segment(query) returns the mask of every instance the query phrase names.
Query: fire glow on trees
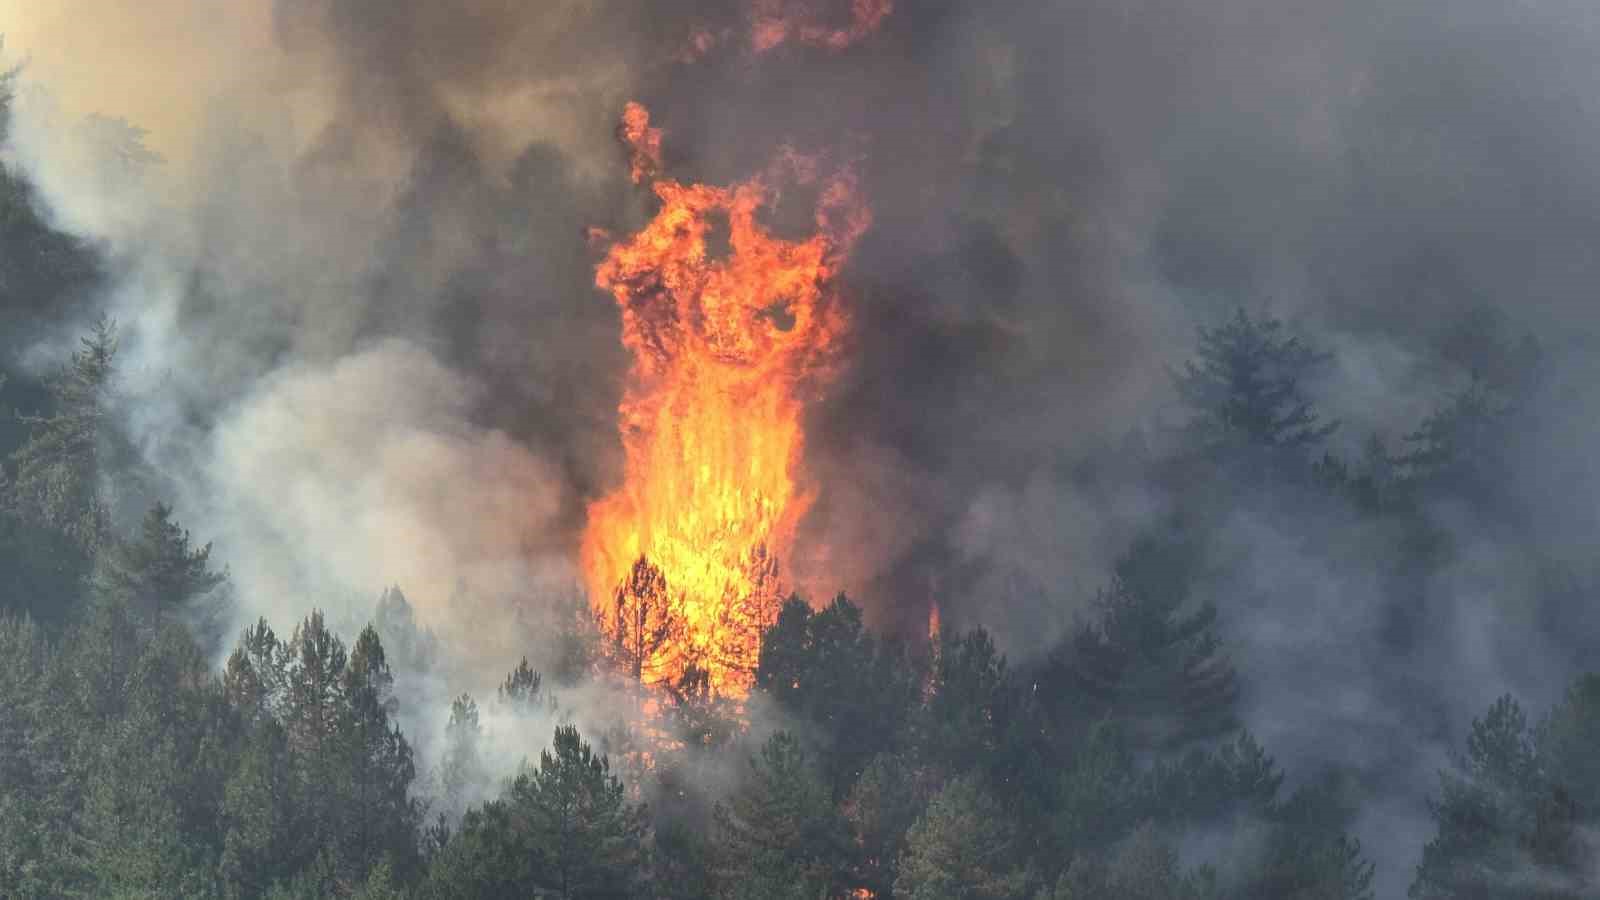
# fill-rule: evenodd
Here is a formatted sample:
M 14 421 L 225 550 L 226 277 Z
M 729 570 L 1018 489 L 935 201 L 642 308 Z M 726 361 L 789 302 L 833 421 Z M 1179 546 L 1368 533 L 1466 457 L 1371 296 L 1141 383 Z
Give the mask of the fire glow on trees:
M 616 491 L 590 505 L 581 553 L 592 604 L 618 660 L 641 682 L 674 685 L 690 677 L 706 679 L 719 695 L 743 696 L 751 683 L 762 629 L 771 623 L 782 599 L 776 570 L 813 495 L 802 486 L 803 415 L 808 400 L 828 384 L 839 340 L 848 326 L 833 284 L 843 261 L 871 222 L 849 168 L 823 175 L 818 161 L 787 150 L 762 174 L 728 188 L 655 179 L 651 186 L 661 206 L 652 221 L 629 240 L 612 245 L 596 272 L 596 285 L 613 296 L 621 311 L 622 339 L 633 358 L 618 416 L 624 454 L 624 481 Z M 661 134 L 638 103 L 628 105 L 619 133 L 630 146 L 635 180 L 650 178 L 658 171 Z M 785 191 L 815 192 L 814 233 L 800 241 L 778 238 L 762 221 Z

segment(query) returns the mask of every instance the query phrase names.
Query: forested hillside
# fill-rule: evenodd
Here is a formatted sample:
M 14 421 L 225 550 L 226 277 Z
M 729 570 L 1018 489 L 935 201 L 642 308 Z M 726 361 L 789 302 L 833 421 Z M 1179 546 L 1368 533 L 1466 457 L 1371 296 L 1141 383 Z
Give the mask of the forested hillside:
M 1600 274 L 1599 43 L 1589 7 L 1563 0 L 1006 0 L 581 0 L 0 0 L 0 650 L 0 899 L 561 900 L 1589 900 L 1600 897 Z
M 1239 315 L 1201 331 L 1192 359 L 1174 370 L 1188 413 L 1178 455 L 1145 462 L 1183 501 L 1119 561 L 1083 622 L 1043 658 L 1012 665 L 982 628 L 943 630 L 924 639 L 874 635 L 851 599 L 789 601 L 763 639 L 754 695 L 740 703 L 712 696 L 692 675 L 645 703 L 630 729 L 587 736 L 558 725 L 546 746 L 525 746 L 523 771 L 500 782 L 485 768 L 479 700 L 512 714 L 560 719 L 566 689 L 639 677 L 624 651 L 606 646 L 574 610 L 567 665 L 552 679 L 512 659 L 497 697 L 462 696 L 447 710 L 449 738 L 436 773 L 425 773 L 396 721 L 395 666 L 376 627 L 340 635 L 307 596 L 304 618 L 281 635 L 266 621 L 222 637 L 229 578 L 159 501 L 133 530 L 113 528 L 106 497 L 128 473 L 118 468 L 107 406 L 115 403 L 116 327 L 103 321 L 48 381 L 48 401 L 18 419 L 26 437 L 5 460 L 5 614 L 0 620 L 0 879 L 10 897 L 827 897 L 860 894 L 914 898 L 1371 898 L 1373 869 L 1350 827 L 1361 814 L 1363 772 L 1285 772 L 1240 721 L 1239 697 L 1253 688 L 1234 666 L 1220 620 L 1249 612 L 1195 601 L 1207 532 L 1239 505 L 1254 505 L 1288 530 L 1305 511 L 1385 526 L 1394 542 L 1360 564 L 1393 584 L 1389 641 L 1423 643 L 1406 585 L 1452 553 L 1428 512 L 1444 503 L 1490 519 L 1517 515 L 1514 501 L 1496 492 L 1508 450 L 1539 432 L 1524 397 L 1539 388 L 1537 355 L 1518 345 L 1519 367 L 1449 398 L 1398 447 L 1346 461 L 1321 449 L 1337 423 L 1323 421 L 1298 384 L 1326 356 L 1276 321 Z M 1465 728 L 1458 761 L 1432 788 L 1437 832 L 1417 862 L 1413 897 L 1590 897 L 1590 829 L 1600 824 L 1600 674 L 1580 679 L 1556 708 L 1531 714 L 1506 697 Z M 425 641 L 402 594 L 391 592 L 376 609 L 402 643 Z M 468 803 L 469 785 L 493 783 L 494 800 Z

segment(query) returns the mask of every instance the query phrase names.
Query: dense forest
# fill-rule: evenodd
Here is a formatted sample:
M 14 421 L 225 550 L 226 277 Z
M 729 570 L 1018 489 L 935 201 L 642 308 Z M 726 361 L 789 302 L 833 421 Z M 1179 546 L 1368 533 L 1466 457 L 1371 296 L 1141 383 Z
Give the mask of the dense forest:
M 142 81 L 69 40 L 105 27 L 132 48 L 185 139 L 166 182 L 148 131 L 114 115 L 68 116 L 23 65 L 0 78 L 0 883 L 0 898 L 630 898 L 998 900 L 1572 900 L 1600 897 L 1600 645 L 1593 290 L 1596 225 L 1588 94 L 1600 61 L 1561 4 L 1459 4 L 1444 17 L 1433 2 L 1257 3 L 852 3 L 860 34 L 811 22 L 742 49 L 743 10 L 812 9 L 807 3 L 550 4 L 439 3 L 245 2 L 271 37 L 178 28 L 165 0 L 28 23 L 72 48 L 64 91 Z M 705 669 L 647 678 L 652 624 L 608 634 L 569 575 L 584 511 L 618 480 L 617 308 L 595 290 L 597 235 L 632 233 L 652 202 L 641 168 L 738 185 L 778 147 L 838 137 L 860 161 L 861 246 L 837 267 L 850 325 L 847 359 L 804 418 L 807 473 L 823 486 L 795 544 L 835 550 L 823 594 L 776 593 L 745 692 L 715 690 Z M 629 91 L 650 99 L 666 132 L 617 127 Z
M 1384 523 L 1394 540 L 1363 564 L 1394 584 L 1391 641 L 1414 642 L 1406 585 L 1453 552 L 1429 513 L 1446 503 L 1487 519 L 1516 517 L 1516 501 L 1496 491 L 1511 443 L 1540 435 L 1527 395 L 1540 389 L 1538 347 L 1529 341 L 1495 346 L 1501 366 L 1446 401 L 1393 451 L 1375 442 L 1355 461 L 1323 450 L 1337 423 L 1323 421 L 1300 385 L 1328 356 L 1275 320 L 1240 314 L 1200 331 L 1192 359 L 1173 371 L 1188 417 L 1173 456 L 1139 461 L 1183 499 L 1162 525 L 1134 541 L 1093 603 L 1094 612 L 1044 657 L 1013 666 L 981 626 L 915 639 L 875 636 L 847 596 L 817 606 L 793 597 L 764 636 L 753 696 L 739 703 L 711 695 L 690 676 L 643 701 L 629 726 L 589 736 L 564 723 L 508 777 L 485 766 L 479 699 L 511 714 L 561 722 L 564 690 L 638 675 L 574 607 L 560 670 L 542 673 L 511 659 L 496 697 L 460 696 L 448 709 L 447 745 L 428 773 L 397 723 L 396 668 L 427 664 L 428 635 L 400 591 L 385 592 L 366 627 L 341 633 L 307 597 L 305 617 L 282 635 L 265 620 L 227 637 L 228 577 L 159 501 L 127 532 L 113 527 L 113 494 L 140 475 L 113 429 L 117 328 L 103 320 L 33 396 L 42 401 L 18 417 L 4 477 L 4 610 L 0 631 L 0 880 L 15 897 L 649 897 L 1166 898 L 1369 898 L 1374 869 L 1350 831 L 1363 791 L 1342 771 L 1299 773 L 1292 791 L 1270 751 L 1239 724 L 1240 677 L 1218 632 L 1218 607 L 1192 600 L 1207 529 L 1237 504 L 1255 505 L 1290 530 L 1306 512 Z M 1417 861 L 1411 897 L 1592 897 L 1592 829 L 1600 824 L 1600 675 L 1581 677 L 1554 709 L 1527 712 L 1509 695 L 1476 718 L 1432 794 L 1436 832 Z M 94 256 L 30 215 L 25 181 L 6 180 L 8 293 L 71 290 L 67 277 L 93 277 Z M 66 263 L 36 249 L 60 246 Z

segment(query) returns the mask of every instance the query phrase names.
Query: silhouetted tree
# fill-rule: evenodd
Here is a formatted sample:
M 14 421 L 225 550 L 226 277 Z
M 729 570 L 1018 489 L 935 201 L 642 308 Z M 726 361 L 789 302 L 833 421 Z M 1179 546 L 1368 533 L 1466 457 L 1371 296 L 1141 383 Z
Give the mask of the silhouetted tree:
M 462 694 L 453 701 L 445 735 L 445 747 L 440 765 L 440 779 L 448 814 L 453 819 L 464 813 L 472 793 L 485 777 L 481 752 L 482 732 L 478 707 L 469 694 Z
M 1184 546 L 1142 538 L 1117 566 L 1111 585 L 1097 598 L 1098 622 L 1080 629 L 1061 664 L 1070 674 L 1091 718 L 1112 717 L 1126 725 L 1128 736 L 1142 747 L 1164 748 L 1223 734 L 1236 727 L 1237 678 L 1215 631 L 1217 610 L 1208 604 L 1189 610 L 1189 565 Z
M 611 626 L 609 653 L 614 666 L 637 684 L 655 684 L 665 676 L 661 656 L 680 626 L 666 579 L 660 569 L 641 556 L 634 564 L 628 576 L 615 591 L 608 621 Z
M 521 713 L 554 709 L 556 699 L 544 689 L 544 680 L 542 674 L 531 667 L 527 658 L 523 657 L 516 668 L 509 673 L 497 690 L 498 701 L 508 708 Z
M 865 627 L 860 609 L 841 594 L 824 609 L 814 612 L 796 596 L 786 602 L 763 640 L 755 684 L 785 711 L 814 725 L 825 738 L 819 760 L 823 774 L 836 796 L 844 795 L 873 755 L 894 747 L 906 717 L 911 713 L 918 688 L 917 671 L 899 646 L 876 638 Z
M 1307 346 L 1298 337 L 1285 334 L 1282 322 L 1270 317 L 1254 318 L 1241 311 L 1219 327 L 1200 327 L 1196 359 L 1187 363 L 1175 376 L 1178 395 L 1192 415 L 1186 428 L 1197 447 L 1210 454 L 1252 461 L 1286 455 L 1300 459 L 1337 429 L 1337 423 L 1320 421 L 1304 391 L 1303 381 L 1332 357 Z

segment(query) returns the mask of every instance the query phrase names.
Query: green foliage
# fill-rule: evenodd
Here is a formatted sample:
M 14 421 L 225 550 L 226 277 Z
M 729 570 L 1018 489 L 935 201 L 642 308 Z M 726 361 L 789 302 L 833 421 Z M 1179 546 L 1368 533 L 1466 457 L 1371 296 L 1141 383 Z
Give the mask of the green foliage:
M 1286 802 L 1271 809 L 1264 815 L 1268 826 L 1265 843 L 1254 866 L 1246 872 L 1236 893 L 1245 898 L 1301 900 L 1373 900 L 1374 866 L 1364 858 L 1360 843 L 1346 833 L 1355 813 L 1346 799 L 1343 782 L 1332 774 L 1301 788 Z
M 117 534 L 109 512 L 125 481 L 113 428 L 115 331 L 105 322 L 50 382 L 49 403 L 25 420 L 29 439 L 9 458 L 0 510 L 0 895 L 38 897 L 846 897 L 858 889 L 880 897 L 1372 900 L 1374 869 L 1350 833 L 1362 787 L 1336 777 L 1311 780 L 1285 800 L 1273 756 L 1237 725 L 1240 684 L 1218 635 L 1224 611 L 1199 601 L 1215 559 L 1200 568 L 1204 529 L 1228 506 L 1182 499 L 1170 534 L 1138 541 L 1115 569 L 1092 620 L 1047 660 L 1012 666 L 985 630 L 948 631 L 924 654 L 868 630 L 860 609 L 843 597 L 817 611 L 791 598 L 764 639 L 752 698 L 719 697 L 696 666 L 651 694 L 652 719 L 593 732 L 606 757 L 564 727 L 535 767 L 498 786 L 486 743 L 493 737 L 471 696 L 459 694 L 439 746 L 437 825 L 424 829 L 411 746 L 395 723 L 408 677 L 445 678 L 436 640 L 397 587 L 383 593 L 372 624 L 348 644 L 314 611 L 284 640 L 264 619 L 245 629 L 219 674 L 213 652 L 182 627 L 205 598 L 224 594 L 207 550 L 157 504 L 131 534 Z M 1576 681 L 1564 701 L 1537 725 L 1509 698 L 1475 724 L 1433 807 L 1438 833 L 1425 849 L 1411 890 L 1414 897 L 1568 898 L 1594 894 L 1591 836 L 1600 831 L 1600 676 Z M 1486 378 L 1430 417 L 1395 456 L 1380 442 L 1353 464 L 1326 457 L 1302 484 L 1342 515 L 1376 515 L 1394 529 L 1401 591 L 1423 585 L 1446 542 L 1426 521 L 1429 500 L 1498 501 L 1495 485 L 1516 459 L 1507 434 L 1522 424 L 1512 377 Z M 1310 409 L 1303 382 L 1324 357 L 1285 336 L 1277 323 L 1244 317 L 1203 333 L 1200 357 L 1178 377 L 1201 454 L 1182 454 L 1181 472 L 1304 471 L 1308 455 L 1330 432 Z M 556 710 L 551 685 L 574 685 L 593 673 L 597 642 L 586 600 L 572 602 L 541 632 L 542 675 L 524 658 L 499 687 L 495 709 L 537 716 Z M 1235 851 L 1195 870 L 1180 865 L 1175 847 L 1224 834 Z M 761 727 L 773 710 L 796 730 L 775 734 L 744 764 L 746 726 Z M 0 237 L 19 208 L 0 178 Z M 635 660 L 647 655 L 650 617 L 635 618 Z M 1252 481 L 1216 478 L 1202 502 Z M 4 282 L 11 248 L 0 242 L 0 298 L 12 287 Z
M 1237 677 L 1216 633 L 1217 608 L 1203 604 L 1189 611 L 1189 550 L 1182 545 L 1146 538 L 1139 541 L 1117 567 L 1110 587 L 1097 598 L 1098 622 L 1079 631 L 1069 650 L 1059 651 L 1059 664 L 1069 672 L 1091 720 L 1115 717 L 1138 747 L 1165 749 L 1227 733 L 1237 726 L 1234 709 L 1238 693 Z
M 1133 757 L 1120 733 L 1109 722 L 1094 726 L 1061 771 L 1052 805 L 1050 824 L 1053 841 L 1061 858 L 1066 859 L 1076 852 L 1104 847 L 1133 826 L 1140 816 L 1139 780 Z
M 71 838 L 70 827 L 78 793 L 77 772 L 70 764 L 76 730 L 70 712 L 69 676 L 56 647 L 41 627 L 25 616 L 0 613 L 0 884 L 10 885 L 18 897 L 55 897 L 82 886 L 84 875 L 74 861 L 60 855 Z
M 1206 870 L 1190 873 L 1183 872 L 1173 848 L 1163 841 L 1152 826 L 1145 825 L 1121 842 L 1109 860 L 1086 855 L 1076 858 L 1056 884 L 1050 900 L 1207 900 L 1222 897 L 1216 887 L 1214 874 Z
M 0 593 L 0 602 L 26 609 L 43 619 L 61 622 L 76 601 L 94 563 L 95 553 L 110 534 L 110 505 L 105 488 L 117 433 L 108 423 L 117 340 L 113 324 L 102 318 L 65 365 L 45 382 L 51 408 L 48 415 L 34 414 L 19 417 L 29 436 L 9 457 L 9 476 L 0 479 L 0 568 L 9 573 L 10 588 Z
M 1600 769 L 1594 748 L 1600 745 L 1600 677 L 1592 674 L 1577 678 L 1564 699 L 1538 727 L 1532 727 L 1520 706 L 1509 696 L 1500 698 L 1472 727 L 1465 751 L 1452 771 L 1441 772 L 1440 794 L 1431 806 L 1438 834 L 1426 845 L 1411 888 L 1412 897 L 1578 898 L 1591 895 L 1595 888 L 1586 839 L 1600 824 Z
M 538 768 L 515 778 L 504 797 L 466 815 L 460 829 L 435 859 L 422 896 L 444 898 L 485 898 L 534 895 L 564 898 L 622 898 L 632 896 L 644 880 L 647 863 L 643 810 L 627 801 L 623 785 L 611 772 L 607 758 L 595 754 L 572 727 L 558 727 L 552 749 L 542 752 Z
M 1004 712 L 1013 686 L 1005 657 L 998 652 L 990 635 L 981 629 L 968 632 L 942 634 L 934 663 L 929 698 L 919 723 L 923 752 L 930 761 L 949 774 L 963 773 L 998 758 L 1004 732 Z
M 1249 732 L 1242 732 L 1235 738 L 1210 752 L 1195 748 L 1174 759 L 1158 760 L 1144 778 L 1151 816 L 1182 822 L 1213 823 L 1241 815 L 1266 815 L 1272 811 L 1283 776 L 1266 752 Z
M 171 520 L 171 508 L 158 503 L 145 515 L 138 537 L 129 541 L 112 539 L 98 556 L 93 578 L 95 592 L 99 601 L 125 605 L 142 628 L 158 631 L 173 612 L 192 610 L 195 605 L 207 599 L 227 581 L 226 573 L 214 572 L 209 567 L 211 544 L 196 548 L 191 547 L 189 533 Z
M 32 430 L 28 442 L 13 455 L 9 505 L 19 516 L 63 535 L 90 554 L 107 538 L 110 522 L 109 505 L 101 494 L 100 482 L 111 433 L 107 420 L 118 341 L 114 323 L 101 318 L 65 367 L 48 382 L 54 411 L 48 416 L 26 416 L 23 420 Z
M 814 612 L 796 596 L 785 603 L 763 640 L 755 684 L 785 711 L 812 725 L 823 740 L 819 764 L 834 796 L 841 798 L 874 755 L 894 748 L 917 692 L 916 671 L 899 646 L 877 639 L 865 627 L 860 609 L 842 594 L 824 609 Z
M 928 796 L 916 773 L 902 756 L 885 753 L 873 758 L 846 799 L 844 810 L 860 852 L 856 881 L 876 896 L 888 896 L 893 889 L 899 859 L 905 849 L 906 835 L 926 807 Z
M 806 755 L 797 737 L 787 732 L 777 732 L 762 747 L 736 791 L 715 810 L 720 855 L 718 896 L 731 898 L 832 896 L 844 887 L 854 860 L 847 824 L 833 802 L 828 789 Z
M 926 811 L 907 834 L 905 850 L 899 859 L 894 887 L 895 896 L 912 900 L 1004 900 L 1026 897 L 1027 879 L 1016 861 L 1015 837 L 1008 817 L 975 777 L 967 776 L 952 781 L 933 797 Z

